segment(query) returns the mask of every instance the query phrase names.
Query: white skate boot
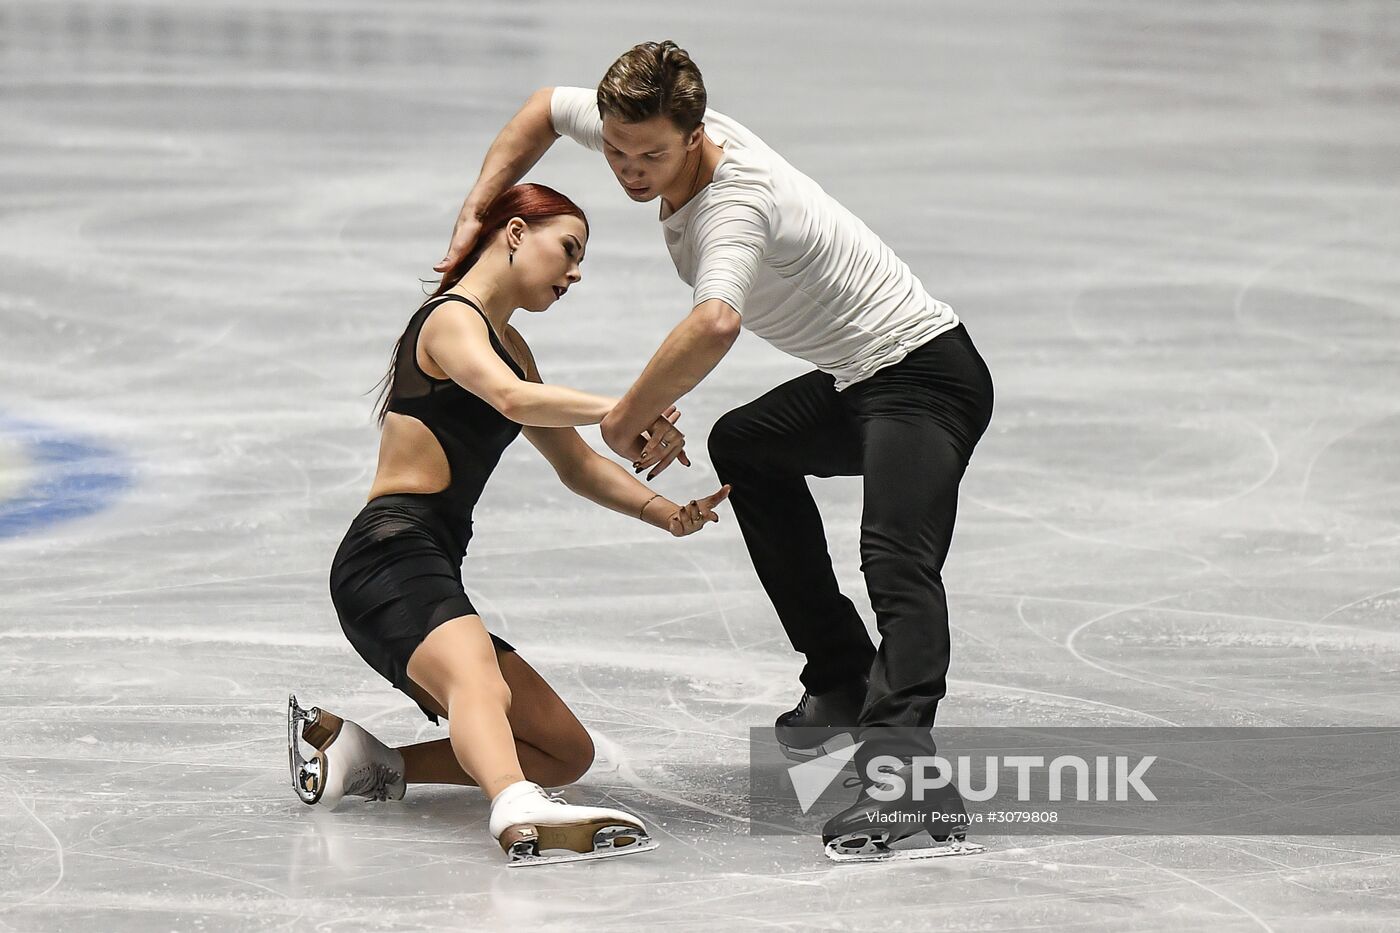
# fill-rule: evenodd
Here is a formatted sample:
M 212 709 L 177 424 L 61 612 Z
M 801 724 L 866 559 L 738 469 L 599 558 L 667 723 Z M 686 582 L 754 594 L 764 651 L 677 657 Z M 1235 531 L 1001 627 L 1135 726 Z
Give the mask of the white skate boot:
M 643 852 L 657 847 L 640 820 L 619 810 L 571 805 L 532 782 L 522 781 L 506 787 L 491 803 L 489 829 L 509 857 L 508 867 L 516 867 L 595 859 Z
M 404 763 L 401 753 L 385 745 L 357 724 L 318 708 L 300 709 L 295 696 L 290 695 L 288 707 L 288 736 L 289 760 L 293 785 L 303 803 L 334 809 L 345 796 L 358 796 L 374 800 L 401 800 L 405 793 Z M 303 758 L 296 730 L 304 722 L 300 738 L 312 746 L 311 758 Z

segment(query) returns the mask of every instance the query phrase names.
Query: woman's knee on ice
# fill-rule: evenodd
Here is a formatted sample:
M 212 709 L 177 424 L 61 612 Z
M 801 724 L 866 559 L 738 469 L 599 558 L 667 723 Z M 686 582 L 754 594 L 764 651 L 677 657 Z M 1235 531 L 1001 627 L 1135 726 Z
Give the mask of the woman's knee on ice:
M 588 771 L 595 759 L 595 748 L 591 738 L 585 729 L 579 725 L 562 738 L 560 746 L 556 749 L 551 749 L 551 754 L 560 762 L 561 784 L 569 784 L 578 780 Z

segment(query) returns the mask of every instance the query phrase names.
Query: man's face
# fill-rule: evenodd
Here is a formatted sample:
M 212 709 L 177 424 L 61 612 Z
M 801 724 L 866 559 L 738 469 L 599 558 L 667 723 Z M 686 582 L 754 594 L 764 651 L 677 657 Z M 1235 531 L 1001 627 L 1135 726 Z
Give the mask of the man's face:
M 628 123 L 611 116 L 603 117 L 604 154 L 615 175 L 629 196 L 636 202 L 647 202 L 671 189 L 680 174 L 688 153 L 698 147 L 703 133 L 703 125 L 688 135 L 681 132 L 669 118 L 660 115 L 641 122 Z

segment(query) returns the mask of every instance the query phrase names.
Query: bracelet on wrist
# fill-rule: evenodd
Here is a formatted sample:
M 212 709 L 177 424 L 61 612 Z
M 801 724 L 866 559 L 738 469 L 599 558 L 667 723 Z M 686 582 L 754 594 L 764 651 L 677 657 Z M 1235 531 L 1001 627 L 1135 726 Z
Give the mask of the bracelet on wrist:
M 639 520 L 644 520 L 645 509 L 655 500 L 662 497 L 662 494 L 657 493 L 644 502 L 639 510 L 638 516 Z

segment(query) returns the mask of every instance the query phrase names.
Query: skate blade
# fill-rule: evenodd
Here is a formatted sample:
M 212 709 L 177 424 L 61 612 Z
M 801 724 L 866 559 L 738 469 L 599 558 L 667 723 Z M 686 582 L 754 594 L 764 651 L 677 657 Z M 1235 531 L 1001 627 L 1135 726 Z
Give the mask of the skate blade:
M 647 842 L 609 849 L 602 849 L 584 853 L 576 853 L 565 851 L 555 854 L 552 850 L 542 854 L 528 854 L 520 856 L 513 855 L 506 867 L 511 868 L 530 867 L 609 858 L 634 854 L 658 849 L 658 843 L 652 839 Z
M 593 850 L 584 852 L 572 851 L 559 839 L 524 837 L 510 846 L 507 867 L 527 867 L 608 858 L 654 850 L 659 846 L 650 836 L 632 826 L 614 824 L 598 829 L 592 836 Z
M 323 752 L 312 747 L 310 759 L 302 754 L 300 738 L 301 723 L 314 722 L 313 711 L 304 710 L 300 707 L 294 694 L 289 696 L 287 717 L 289 762 L 292 786 L 299 799 L 307 805 L 315 805 L 320 802 L 324 788 L 326 762 Z
M 965 841 L 951 840 L 924 847 L 896 849 L 877 843 L 867 846 L 864 850 L 846 851 L 840 848 L 842 840 L 838 839 L 826 844 L 824 852 L 828 859 L 837 862 L 848 863 L 904 861 L 979 854 L 986 852 L 986 846 Z

